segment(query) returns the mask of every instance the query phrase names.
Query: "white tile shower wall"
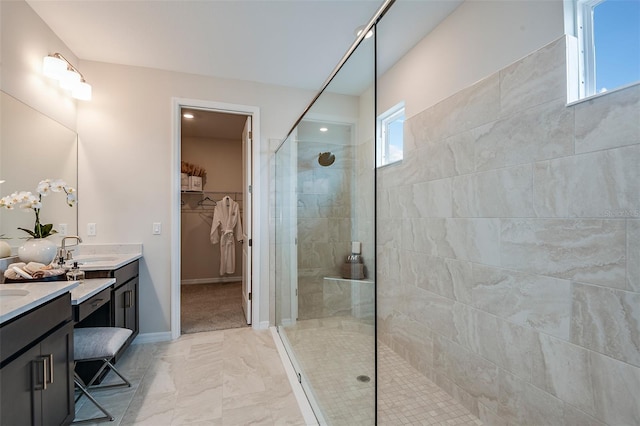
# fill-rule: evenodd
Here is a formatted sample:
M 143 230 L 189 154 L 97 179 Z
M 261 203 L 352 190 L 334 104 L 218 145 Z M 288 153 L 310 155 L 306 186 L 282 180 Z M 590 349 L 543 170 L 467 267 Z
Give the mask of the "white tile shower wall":
M 405 127 L 406 156 L 402 163 L 378 170 L 377 278 L 379 338 L 426 376 L 431 378 L 489 424 L 620 425 L 640 424 L 640 318 L 640 84 L 574 105 L 566 106 L 566 42 L 564 37 L 407 120 Z

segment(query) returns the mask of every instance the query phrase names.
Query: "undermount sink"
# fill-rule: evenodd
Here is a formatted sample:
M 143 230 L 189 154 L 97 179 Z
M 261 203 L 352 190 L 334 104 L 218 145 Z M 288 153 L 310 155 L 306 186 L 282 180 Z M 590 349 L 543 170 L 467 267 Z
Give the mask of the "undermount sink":
M 0 289 L 0 298 L 4 299 L 13 298 L 17 298 L 26 296 L 30 294 L 31 293 L 27 290 L 21 289 Z

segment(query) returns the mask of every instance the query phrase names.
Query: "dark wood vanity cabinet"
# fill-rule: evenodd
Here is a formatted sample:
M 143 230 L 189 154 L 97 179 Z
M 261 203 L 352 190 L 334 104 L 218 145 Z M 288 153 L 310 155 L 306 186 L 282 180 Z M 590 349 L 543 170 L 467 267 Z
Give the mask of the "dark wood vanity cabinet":
M 0 329 L 1 352 L 0 383 L 0 425 L 69 425 L 74 417 L 73 350 L 73 327 L 70 294 L 67 293 L 2 325 Z
M 115 278 L 117 282 L 111 287 L 110 306 L 110 326 L 126 328 L 131 329 L 133 332 L 126 343 L 119 352 L 115 359 L 116 362 L 120 356 L 139 333 L 139 304 L 138 300 L 139 286 L 139 261 L 136 260 L 114 270 L 92 271 L 86 271 L 86 278 Z M 85 326 L 84 322 L 79 326 Z M 91 324 L 92 327 L 98 324 Z

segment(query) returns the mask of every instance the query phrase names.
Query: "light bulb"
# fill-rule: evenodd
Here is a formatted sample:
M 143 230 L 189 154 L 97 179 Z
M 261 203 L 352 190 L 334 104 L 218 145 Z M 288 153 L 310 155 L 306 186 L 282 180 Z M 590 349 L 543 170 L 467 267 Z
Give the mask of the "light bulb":
M 67 63 L 63 60 L 54 56 L 47 56 L 43 58 L 43 74 L 48 77 L 58 79 L 67 69 Z
M 86 101 L 91 100 L 92 94 L 92 87 L 83 80 L 78 83 L 75 86 L 72 90 L 72 97 L 77 99 Z
M 68 68 L 60 77 L 60 87 L 69 90 L 73 90 L 76 85 L 80 83 L 81 77 L 78 73 Z

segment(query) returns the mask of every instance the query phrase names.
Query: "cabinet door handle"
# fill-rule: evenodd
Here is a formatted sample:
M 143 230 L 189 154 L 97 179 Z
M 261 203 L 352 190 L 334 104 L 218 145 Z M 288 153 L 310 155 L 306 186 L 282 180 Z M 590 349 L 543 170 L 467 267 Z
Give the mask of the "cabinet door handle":
M 102 299 L 97 299 L 92 302 L 91 307 L 94 308 L 100 305 L 100 303 L 104 300 Z
M 131 308 L 133 304 L 133 292 L 132 290 L 128 290 L 124 292 L 125 298 L 125 308 Z
M 44 356 L 39 356 L 36 360 L 31 361 L 32 365 L 32 370 L 33 378 L 31 387 L 35 390 L 47 390 L 47 361 L 48 357 Z M 38 369 L 36 365 L 41 362 L 42 364 L 42 368 L 40 371 L 42 374 L 42 383 L 38 380 L 40 377 L 38 373 Z
M 35 390 L 47 390 L 47 357 L 38 357 L 38 359 L 32 361 L 32 388 Z M 42 382 L 40 383 L 38 379 L 39 378 L 37 364 L 42 362 L 42 370 L 41 368 L 42 376 Z
M 53 385 L 54 381 L 54 364 L 53 355 L 52 353 L 45 356 L 45 360 L 48 362 L 49 366 L 49 378 L 48 383 Z M 45 377 L 45 383 L 47 383 L 46 376 Z

